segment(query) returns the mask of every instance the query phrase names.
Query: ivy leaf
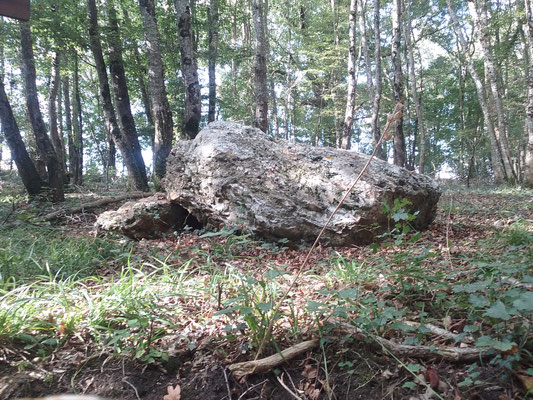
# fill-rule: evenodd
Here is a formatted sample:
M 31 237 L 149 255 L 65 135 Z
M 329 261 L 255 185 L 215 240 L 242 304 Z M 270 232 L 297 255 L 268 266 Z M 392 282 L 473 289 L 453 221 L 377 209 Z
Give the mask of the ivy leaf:
M 508 320 L 512 317 L 511 316 L 508 311 L 504 304 L 499 300 L 498 300 L 488 309 L 487 310 L 484 314 L 490 317 L 504 320 Z
M 518 299 L 514 300 L 513 305 L 517 310 L 522 311 L 533 311 L 533 292 L 525 292 L 521 293 Z

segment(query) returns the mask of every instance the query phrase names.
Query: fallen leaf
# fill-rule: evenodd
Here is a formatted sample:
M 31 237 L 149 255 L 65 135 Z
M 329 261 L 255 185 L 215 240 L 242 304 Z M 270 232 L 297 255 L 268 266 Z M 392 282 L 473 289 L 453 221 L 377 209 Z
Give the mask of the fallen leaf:
M 310 380 L 316 378 L 318 374 L 318 370 L 310 365 L 308 364 L 309 365 L 305 365 L 304 370 L 302 373 L 302 376 Z
M 515 376 L 517 376 L 524 386 L 527 391 L 529 391 L 533 389 L 533 376 L 531 376 L 518 374 Z
M 432 389 L 437 389 L 439 384 L 439 378 L 437 372 L 434 368 L 428 367 L 425 374 L 426 375 L 426 379 L 429 383 L 429 384 Z
M 163 397 L 163 400 L 180 400 L 181 398 L 181 387 L 178 385 L 175 386 L 177 387 L 168 386 L 167 389 L 168 394 Z

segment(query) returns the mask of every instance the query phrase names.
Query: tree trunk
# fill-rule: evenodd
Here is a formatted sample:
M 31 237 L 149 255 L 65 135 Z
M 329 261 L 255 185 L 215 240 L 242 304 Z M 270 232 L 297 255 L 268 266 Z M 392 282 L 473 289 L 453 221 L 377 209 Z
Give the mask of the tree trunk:
M 127 148 L 134 160 L 130 163 L 134 168 L 128 168 L 135 186 L 139 190 L 144 191 L 148 191 L 148 184 L 145 165 L 142 155 L 135 124 L 131 110 L 131 106 L 124 66 L 122 55 L 122 48 L 115 8 L 113 2 L 106 2 L 106 6 L 108 15 L 109 33 L 108 38 L 109 60 L 109 67 L 115 102 L 117 110 L 119 124 L 119 128 L 121 132 L 121 137 L 127 138 Z
M 173 122 L 165 87 L 164 72 L 161 54 L 159 34 L 155 12 L 154 0 L 139 0 L 139 5 L 144 26 L 148 65 L 148 73 L 152 107 L 155 125 L 154 154 L 154 174 L 156 178 L 156 186 L 158 186 L 158 181 L 164 177 L 166 170 L 166 161 L 172 147 L 173 131 Z
M 50 136 L 53 147 L 64 173 L 65 158 L 63 150 L 63 141 L 59 134 L 58 126 L 57 103 L 56 104 L 60 82 L 60 59 L 59 52 L 55 51 L 53 56 L 51 72 L 50 87 L 48 102 L 48 108 L 50 132 Z
M 212 122 L 216 120 L 216 64 L 218 49 L 218 33 L 219 21 L 218 0 L 210 0 L 210 4 L 207 9 L 208 15 L 208 39 L 209 45 L 208 64 L 209 86 L 209 99 L 208 118 L 208 122 Z
M 54 150 L 53 146 L 47 133 L 46 128 L 41 112 L 38 99 L 38 95 L 36 83 L 36 72 L 35 68 L 33 48 L 30 26 L 28 22 L 20 23 L 22 63 L 22 69 L 25 87 L 25 91 L 26 103 L 30 120 L 38 148 L 45 157 L 45 161 L 47 169 L 48 183 L 52 191 L 52 201 L 57 202 L 64 201 L 64 174 L 59 160 Z
M 484 88 L 481 80 L 474 67 L 473 61 L 468 49 L 468 45 L 465 38 L 457 16 L 450 0 L 446 0 L 450 16 L 453 22 L 456 35 L 466 59 L 467 68 L 475 84 L 479 102 L 483 113 L 485 124 L 488 132 L 491 145 L 491 161 L 495 183 L 503 183 L 505 179 L 505 173 L 499 147 L 487 101 L 485 98 Z
M 253 13 L 255 50 L 254 61 L 254 89 L 256 102 L 255 113 L 255 125 L 264 132 L 268 132 L 268 98 L 267 75 L 267 51 L 268 47 L 265 22 L 266 15 L 263 0 L 253 0 L 252 9 Z
M 372 102 L 372 107 L 371 128 L 374 148 L 376 146 L 381 136 L 381 132 L 379 122 L 380 107 L 382 91 L 382 75 L 381 52 L 380 27 L 380 0 L 374 0 L 374 60 L 375 58 L 374 96 Z M 386 153 L 382 145 L 376 152 L 376 157 L 385 160 L 386 158 Z
M 419 97 L 417 83 L 414 56 L 414 51 L 411 37 L 413 34 L 411 26 L 411 18 L 409 16 L 405 25 L 405 38 L 408 54 L 409 71 L 411 84 L 411 93 L 413 100 L 417 117 L 417 126 L 420 138 L 419 157 L 419 173 L 424 175 L 425 169 L 426 145 L 426 136 L 425 121 L 424 121 L 422 105 Z
M 403 78 L 401 54 L 401 35 L 402 13 L 402 0 L 393 0 L 393 13 L 392 17 L 393 21 L 392 61 L 394 68 L 393 96 L 396 104 L 403 102 Z M 403 167 L 405 166 L 406 159 L 405 148 L 405 140 L 403 130 L 403 117 L 395 122 L 394 145 L 394 164 Z
M 110 88 L 99 35 L 98 31 L 97 12 L 95 0 L 87 0 L 88 16 L 88 25 L 90 45 L 95 61 L 103 107 L 106 130 L 115 141 L 123 157 L 125 163 L 137 189 L 143 191 L 148 191 L 148 186 L 145 167 L 142 157 L 141 150 L 136 133 L 132 135 L 130 131 L 121 130 L 118 126 L 116 117 L 111 98 Z M 117 54 L 114 54 L 116 64 Z M 115 66 L 113 70 L 120 69 Z
M 346 105 L 342 136 L 340 146 L 343 149 L 350 149 L 353 124 L 353 119 L 355 107 L 357 79 L 356 72 L 356 31 L 357 9 L 358 0 L 351 0 L 350 3 L 349 26 L 349 39 L 348 60 L 347 64 L 348 70 L 348 85 Z M 358 1 L 362 4 L 362 0 Z M 366 44 L 362 44 L 363 48 Z M 361 21 L 362 16 L 360 16 Z
M 72 135 L 74 154 L 74 161 L 72 177 L 75 185 L 82 185 L 83 181 L 83 129 L 82 108 L 79 84 L 79 71 L 78 54 L 74 51 L 74 73 L 72 91 L 72 97 L 73 101 L 72 108 L 73 137 Z
M 497 119 L 497 124 L 495 127 L 495 133 L 500 146 L 504 170 L 507 180 L 512 181 L 516 181 L 516 174 L 513 168 L 511 158 L 507 134 L 508 130 L 503 107 L 501 92 L 498 81 L 496 67 L 493 59 L 488 28 L 488 20 L 485 0 L 478 0 L 474 3 L 469 3 L 469 8 L 474 20 L 474 23 L 479 33 L 479 38 L 486 67 L 490 89 L 496 111 Z
M 527 138 L 528 138 L 525 151 L 525 164 L 523 182 L 529 187 L 533 188 L 533 6 L 530 0 L 525 0 L 526 17 L 527 21 L 526 27 L 529 51 L 529 70 L 527 83 L 528 87 L 528 99 L 526 107 L 526 114 L 525 129 L 527 132 Z
M 65 127 L 67 135 L 68 149 L 68 162 L 69 170 L 67 181 L 69 181 L 73 176 L 73 169 L 75 169 L 77 165 L 76 157 L 74 147 L 73 133 L 71 104 L 70 99 L 70 80 L 68 75 L 63 78 L 63 97 L 64 103 L 65 123 Z
M 201 117 L 201 97 L 196 58 L 194 50 L 194 43 L 191 25 L 191 19 L 190 10 L 187 0 L 175 0 L 175 6 L 177 13 L 177 22 L 179 34 L 182 73 L 185 85 L 185 107 L 182 130 L 182 134 L 185 138 L 194 139 L 198 133 Z
M 32 196 L 37 195 L 43 189 L 44 183 L 41 179 L 38 172 L 27 151 L 21 136 L 17 123 L 15 119 L 4 88 L 3 79 L 0 79 L 0 121 L 2 128 L 2 132 L 5 136 L 11 152 L 11 159 L 15 161 L 19 175 L 29 195 Z

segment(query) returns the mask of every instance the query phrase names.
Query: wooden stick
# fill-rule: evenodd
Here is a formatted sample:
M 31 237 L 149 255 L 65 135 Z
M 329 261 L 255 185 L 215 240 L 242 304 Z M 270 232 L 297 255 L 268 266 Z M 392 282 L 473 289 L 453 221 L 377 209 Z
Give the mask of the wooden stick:
M 305 352 L 318 346 L 319 344 L 319 339 L 314 339 L 297 344 L 271 356 L 261 359 L 236 363 L 229 365 L 228 368 L 232 373 L 234 377 L 238 379 L 247 375 L 261 373 L 269 371 L 275 368 Z

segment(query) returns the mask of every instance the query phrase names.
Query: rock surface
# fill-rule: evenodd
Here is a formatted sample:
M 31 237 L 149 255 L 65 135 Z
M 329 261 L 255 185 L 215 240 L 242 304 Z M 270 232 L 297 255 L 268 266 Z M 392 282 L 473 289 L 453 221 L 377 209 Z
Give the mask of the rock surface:
M 153 196 L 136 201 L 127 202 L 117 210 L 113 211 L 107 211 L 99 215 L 95 224 L 97 231 L 108 231 L 117 232 L 134 239 L 151 238 L 161 237 L 164 233 L 170 233 L 176 230 L 181 230 L 186 223 L 191 222 L 197 222 L 195 218 L 189 215 L 189 212 L 178 204 L 170 202 L 164 193 L 158 193 Z
M 257 129 L 229 122 L 213 122 L 200 132 L 193 141 L 179 141 L 169 157 L 166 176 L 162 183 L 171 201 L 179 204 L 191 212 L 200 222 L 217 226 L 240 226 L 266 238 L 288 238 L 292 243 L 313 242 L 329 216 L 346 190 L 362 169 L 369 156 L 343 150 L 288 143 L 283 140 L 274 140 Z M 376 235 L 384 231 L 387 225 L 387 217 L 383 211 L 383 203 L 405 198 L 412 203 L 411 209 L 419 211 L 418 218 L 411 224 L 417 229 L 424 229 L 433 221 L 440 193 L 437 183 L 429 177 L 412 173 L 402 168 L 374 159 L 366 173 L 332 220 L 323 237 L 323 243 L 331 245 L 365 244 L 373 241 Z

